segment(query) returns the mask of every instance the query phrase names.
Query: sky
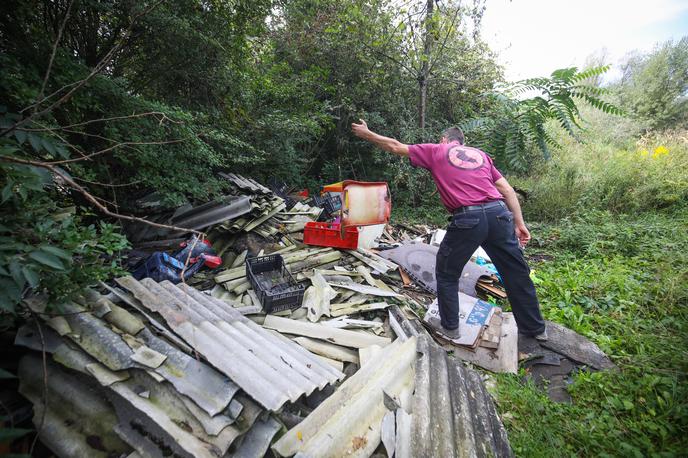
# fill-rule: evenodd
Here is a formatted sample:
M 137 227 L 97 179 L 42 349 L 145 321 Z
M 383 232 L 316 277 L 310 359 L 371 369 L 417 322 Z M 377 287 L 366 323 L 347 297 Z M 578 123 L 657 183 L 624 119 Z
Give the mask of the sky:
M 548 76 L 555 69 L 573 66 L 583 66 L 588 56 L 605 50 L 608 57 L 607 62 L 613 66 L 606 78 L 609 82 L 620 75 L 618 65 L 628 53 L 635 50 L 650 51 L 658 43 L 671 39 L 677 40 L 688 34 L 688 0 L 487 0 L 482 23 L 482 37 L 499 56 L 498 60 L 505 68 L 505 78 L 510 81 L 539 76 Z

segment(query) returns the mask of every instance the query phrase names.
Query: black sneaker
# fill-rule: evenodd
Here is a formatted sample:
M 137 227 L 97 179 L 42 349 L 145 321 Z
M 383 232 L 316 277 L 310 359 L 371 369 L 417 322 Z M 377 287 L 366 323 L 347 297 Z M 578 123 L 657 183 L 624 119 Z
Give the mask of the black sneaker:
M 448 329 L 442 326 L 440 319 L 435 317 L 431 317 L 426 320 L 426 322 L 429 326 L 441 336 L 450 340 L 459 340 L 460 336 L 459 328 L 452 329 Z

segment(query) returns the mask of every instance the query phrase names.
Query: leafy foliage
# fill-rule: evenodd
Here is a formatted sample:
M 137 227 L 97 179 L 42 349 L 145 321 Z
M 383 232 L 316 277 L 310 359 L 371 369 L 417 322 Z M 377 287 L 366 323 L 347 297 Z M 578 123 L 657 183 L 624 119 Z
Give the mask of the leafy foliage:
M 129 246 L 126 238 L 119 233 L 114 225 L 103 222 L 88 224 L 89 213 L 82 211 L 79 216 L 65 193 L 46 170 L 38 167 L 0 161 L 0 184 L 2 188 L 0 205 L 0 311 L 15 313 L 18 302 L 30 291 L 47 293 L 56 303 L 95 281 L 106 278 L 115 273 L 121 272 L 116 255 Z M 30 132 L 25 134 L 31 149 L 35 152 L 58 152 L 64 146 L 54 144 L 51 139 Z M 7 157 L 20 157 L 22 134 L 17 131 L 12 139 L 0 138 L 0 155 Z
M 621 370 L 595 373 L 579 372 L 569 388 L 573 404 L 554 404 L 533 385 L 523 386 L 517 377 L 502 375 L 497 378 L 498 405 L 516 453 L 531 456 L 670 456 L 681 453 L 687 443 L 682 431 L 688 424 L 688 407 L 686 400 L 685 375 L 688 363 L 684 353 L 675 351 L 688 343 L 686 308 L 688 296 L 682 286 L 688 278 L 687 264 L 688 242 L 685 232 L 674 229 L 686 224 L 686 214 L 667 215 L 647 213 L 641 216 L 619 216 L 604 212 L 582 212 L 577 216 L 552 224 L 537 224 L 533 229 L 535 246 L 528 252 L 546 253 L 551 259 L 533 265 L 543 312 L 547 319 L 562 323 L 593 340 L 615 361 Z
M 623 67 L 623 76 L 621 81 L 615 88 L 621 106 L 625 107 L 633 116 L 648 123 L 650 128 L 657 129 L 685 128 L 688 124 L 688 48 L 688 35 L 677 42 L 669 41 L 658 46 L 652 52 L 645 54 L 636 54 L 630 57 Z
M 464 122 L 461 127 L 471 135 L 472 141 L 493 155 L 498 164 L 510 170 L 525 171 L 528 165 L 527 151 L 529 147 L 538 148 L 547 160 L 551 155 L 550 147 L 559 148 L 559 144 L 547 131 L 545 127 L 548 121 L 553 120 L 571 136 L 577 138 L 582 128 L 580 111 L 577 102 L 589 105 L 605 113 L 621 116 L 622 112 L 618 107 L 600 98 L 606 93 L 605 89 L 587 84 L 586 80 L 600 75 L 608 70 L 608 65 L 580 71 L 575 67 L 556 70 L 552 73 L 550 78 L 533 78 L 521 81 L 509 86 L 501 93 L 492 95 L 499 104 L 490 116 Z
M 539 163 L 528 178 L 514 181 L 529 192 L 524 207 L 534 237 L 525 254 L 541 260 L 531 263 L 544 317 L 563 324 L 590 338 L 616 362 L 620 371 L 575 374 L 569 389 L 573 404 L 554 404 L 533 384 L 522 385 L 520 377 L 501 375 L 496 377 L 496 390 L 499 409 L 515 453 L 530 456 L 679 456 L 687 445 L 683 431 L 688 425 L 688 409 L 685 379 L 688 363 L 685 352 L 675 351 L 688 343 L 688 293 L 684 286 L 688 278 L 688 235 L 682 229 L 688 222 L 685 203 L 688 153 L 684 132 L 660 133 L 639 138 L 628 137 L 615 144 L 605 136 L 592 135 L 610 123 L 607 117 L 585 132 L 585 144 L 573 140 L 562 128 L 549 130 L 562 147 L 554 152 L 553 161 Z M 682 195 L 683 199 L 667 199 L 670 194 Z

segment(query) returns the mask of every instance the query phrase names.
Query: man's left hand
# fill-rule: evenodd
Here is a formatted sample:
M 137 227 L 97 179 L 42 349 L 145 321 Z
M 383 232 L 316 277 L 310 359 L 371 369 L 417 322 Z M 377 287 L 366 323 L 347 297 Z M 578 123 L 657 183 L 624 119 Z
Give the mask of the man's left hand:
M 523 225 L 517 225 L 515 228 L 515 232 L 518 239 L 522 247 L 525 247 L 530 240 L 531 238 L 529 231 L 525 225 L 526 224 L 521 224 Z

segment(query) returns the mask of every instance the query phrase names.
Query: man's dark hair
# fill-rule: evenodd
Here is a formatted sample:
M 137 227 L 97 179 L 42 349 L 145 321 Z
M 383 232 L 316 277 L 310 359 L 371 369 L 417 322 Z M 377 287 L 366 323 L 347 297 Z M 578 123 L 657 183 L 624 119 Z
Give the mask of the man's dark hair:
M 464 133 L 460 128 L 455 126 L 447 129 L 443 132 L 442 136 L 447 138 L 448 142 L 457 141 L 463 145 L 465 140 Z

